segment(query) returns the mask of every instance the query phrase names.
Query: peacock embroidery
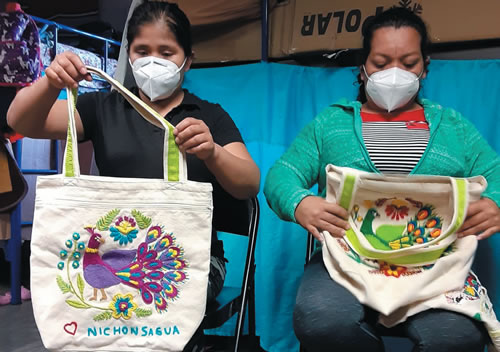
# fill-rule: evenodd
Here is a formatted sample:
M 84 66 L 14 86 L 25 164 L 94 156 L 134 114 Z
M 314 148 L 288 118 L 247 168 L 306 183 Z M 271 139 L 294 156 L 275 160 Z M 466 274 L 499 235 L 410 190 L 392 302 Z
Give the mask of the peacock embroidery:
M 436 214 L 432 205 L 419 202 L 409 198 L 404 199 L 392 198 L 382 198 L 374 201 L 364 201 L 367 210 L 363 217 L 359 214 L 360 210 L 360 205 L 354 205 L 352 210 L 351 215 L 360 230 L 368 241 L 374 248 L 382 250 L 395 250 L 412 246 L 416 244 L 422 244 L 441 236 L 442 218 Z M 375 219 L 381 217 L 381 213 L 385 215 L 388 223 L 382 223 L 375 227 L 374 224 Z M 409 216 L 412 207 L 414 216 Z
M 158 313 L 166 312 L 169 303 L 178 297 L 183 283 L 188 279 L 186 272 L 188 266 L 182 247 L 177 244 L 173 234 L 165 232 L 161 225 L 150 226 L 152 220 L 134 209 L 131 214 L 123 214 L 115 208 L 96 222 L 96 226 L 85 226 L 84 231 L 89 237 L 86 243 L 82 241 L 78 232 L 74 233 L 72 239 L 65 241 L 66 248 L 59 253 L 62 260 L 57 265 L 60 270 L 67 269 L 67 282 L 60 275 L 56 278 L 62 293 L 72 293 L 74 297 L 66 301 L 71 307 L 85 309 L 94 308 L 104 312 L 97 315 L 93 320 L 118 319 L 131 319 L 133 312 L 139 317 L 152 315 L 151 309 L 140 307 L 152 305 Z M 105 235 L 121 244 L 131 244 L 136 233 L 138 238 L 144 237 L 136 248 L 104 250 L 100 246 L 106 242 Z M 70 274 L 70 268 L 83 271 L 76 274 L 76 286 Z M 109 298 L 106 290 L 114 287 L 113 292 L 120 291 Z M 107 302 L 107 308 L 90 302 L 92 301 Z M 134 237 L 130 237 L 130 233 L 134 233 Z M 83 262 L 80 267 L 80 258 Z M 138 298 L 141 302 L 136 302 Z

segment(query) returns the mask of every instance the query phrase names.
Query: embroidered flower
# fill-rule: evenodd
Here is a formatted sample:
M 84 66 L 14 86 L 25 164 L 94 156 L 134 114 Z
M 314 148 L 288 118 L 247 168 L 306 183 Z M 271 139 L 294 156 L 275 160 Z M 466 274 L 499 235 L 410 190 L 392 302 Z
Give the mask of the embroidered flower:
M 392 276 L 398 278 L 405 272 L 407 271 L 407 268 L 405 267 L 394 265 L 385 262 L 381 262 L 380 269 L 382 272 L 383 270 L 384 275 L 391 277 Z
M 122 294 L 117 294 L 113 296 L 113 300 L 110 304 L 109 307 L 112 311 L 113 318 L 118 319 L 123 318 L 127 320 L 132 317 L 132 313 L 136 310 L 138 306 L 133 300 L 132 294 L 120 295 Z
M 389 216 L 394 220 L 399 220 L 405 218 L 408 214 L 409 210 L 407 206 L 398 206 L 393 204 L 389 204 L 388 206 L 387 204 L 385 211 L 387 216 Z
M 110 228 L 111 236 L 115 241 L 119 241 L 120 245 L 125 245 L 128 243 L 132 243 L 135 238 L 136 238 L 138 231 L 135 220 L 131 217 L 123 216 L 124 217 L 119 217 L 114 226 Z
M 127 234 L 135 229 L 136 225 L 135 220 L 131 217 L 123 216 L 125 217 L 119 217 L 115 224 L 117 229 L 123 234 Z

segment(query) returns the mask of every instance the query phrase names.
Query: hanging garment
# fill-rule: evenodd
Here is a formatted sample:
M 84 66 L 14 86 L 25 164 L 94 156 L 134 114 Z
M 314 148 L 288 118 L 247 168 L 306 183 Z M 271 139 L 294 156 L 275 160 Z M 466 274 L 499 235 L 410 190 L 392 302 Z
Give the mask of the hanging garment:
M 182 351 L 204 318 L 210 259 L 212 208 L 212 184 L 188 181 L 185 157 L 175 144 L 172 125 L 122 86 L 100 70 L 88 67 L 89 71 L 107 79 L 144 118 L 165 130 L 164 151 L 164 179 L 147 179 L 83 176 L 79 172 L 74 115 L 74 93 L 68 89 L 69 126 L 62 175 L 39 177 L 37 183 L 31 257 L 31 285 L 34 316 L 45 347 L 53 351 Z
M 42 66 L 40 54 L 40 40 L 37 26 L 34 21 L 17 6 L 10 11 L 6 12 L 0 12 L 0 86 L 12 86 L 21 87 L 29 85 L 39 78 L 42 70 Z
M 381 323 L 390 327 L 421 311 L 431 308 L 440 308 L 454 310 L 483 321 L 495 343 L 496 347 L 500 347 L 500 327 L 485 291 L 470 271 L 477 245 L 477 239 L 474 235 L 457 239 L 456 233 L 464 221 L 469 202 L 479 199 L 486 186 L 486 180 L 480 176 L 466 179 L 438 176 L 385 176 L 368 173 L 348 168 L 329 165 L 327 169 L 327 200 L 339 204 L 349 211 L 349 228 L 344 238 L 335 238 L 323 231 L 324 240 L 322 249 L 324 263 L 332 279 L 344 286 L 362 303 L 381 313 Z M 468 305 L 449 305 L 447 296 L 460 295 L 464 290 L 464 281 L 467 285 L 474 280 L 476 296 Z

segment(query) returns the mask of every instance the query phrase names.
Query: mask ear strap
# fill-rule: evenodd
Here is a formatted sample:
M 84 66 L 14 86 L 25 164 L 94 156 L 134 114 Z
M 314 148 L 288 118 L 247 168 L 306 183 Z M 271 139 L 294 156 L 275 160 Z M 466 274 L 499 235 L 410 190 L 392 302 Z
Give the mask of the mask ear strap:
M 363 70 L 367 79 L 370 79 L 370 76 L 368 75 L 364 64 L 363 65 L 362 64 Z
M 425 66 L 419 75 L 418 75 L 417 79 L 420 80 L 423 75 L 423 74 L 425 71 Z
M 187 61 L 187 57 L 188 59 L 187 55 L 183 63 L 179 69 L 178 72 L 180 72 L 183 68 L 185 65 Z

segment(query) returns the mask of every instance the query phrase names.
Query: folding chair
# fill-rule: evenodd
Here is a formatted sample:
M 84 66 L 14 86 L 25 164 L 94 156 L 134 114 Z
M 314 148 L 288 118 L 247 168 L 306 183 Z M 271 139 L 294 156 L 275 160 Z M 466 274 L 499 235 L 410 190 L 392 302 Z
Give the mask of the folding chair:
M 210 329 L 220 327 L 233 316 L 237 312 L 237 320 L 235 328 L 234 345 L 234 352 L 239 351 L 240 340 L 243 333 L 246 309 L 248 303 L 248 309 L 249 335 L 255 338 L 255 298 L 254 283 L 255 261 L 255 250 L 260 213 L 258 198 L 254 197 L 246 201 L 238 202 L 238 205 L 232 207 L 232 209 L 228 209 L 223 219 L 220 217 L 215 219 L 214 225 L 217 231 L 225 232 L 243 236 L 248 236 L 248 245 L 245 265 L 240 294 L 225 305 L 212 312 L 208 312 L 203 324 L 203 329 Z

